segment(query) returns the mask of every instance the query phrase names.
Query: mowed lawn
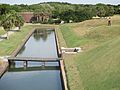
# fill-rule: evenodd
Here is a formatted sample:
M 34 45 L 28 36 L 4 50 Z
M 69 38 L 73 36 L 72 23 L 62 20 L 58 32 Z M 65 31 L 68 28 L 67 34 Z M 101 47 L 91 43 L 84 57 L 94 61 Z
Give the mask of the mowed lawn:
M 67 74 L 70 90 L 120 90 L 120 16 L 117 15 L 112 17 L 112 26 L 107 26 L 107 20 L 105 19 L 97 19 L 89 20 L 79 23 L 75 23 L 60 25 L 60 27 L 61 31 L 58 31 L 59 39 L 62 43 L 60 44 L 67 47 L 82 47 L 83 52 L 80 53 L 75 55 L 66 55 L 64 56 Z

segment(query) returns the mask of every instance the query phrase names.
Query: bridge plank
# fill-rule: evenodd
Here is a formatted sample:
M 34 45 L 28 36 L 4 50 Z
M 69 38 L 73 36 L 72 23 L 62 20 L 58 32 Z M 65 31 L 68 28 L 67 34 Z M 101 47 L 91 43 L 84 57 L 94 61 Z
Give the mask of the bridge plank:
M 63 58 L 45 58 L 33 57 L 9 57 L 8 60 L 11 61 L 35 61 L 48 62 L 55 62 L 61 60 Z

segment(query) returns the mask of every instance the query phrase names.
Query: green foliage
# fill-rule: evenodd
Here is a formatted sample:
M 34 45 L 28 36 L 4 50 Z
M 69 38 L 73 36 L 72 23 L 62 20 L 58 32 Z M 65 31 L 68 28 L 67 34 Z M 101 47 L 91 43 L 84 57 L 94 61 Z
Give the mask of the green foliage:
M 9 12 L 10 10 L 10 5 L 6 4 L 1 4 L 0 7 L 0 15 L 3 15 Z
M 94 5 L 90 5 L 76 4 L 65 3 L 53 2 L 46 2 L 48 3 L 43 3 L 28 5 L 20 4 L 22 5 L 13 5 L 1 4 L 0 7 L 0 14 L 2 15 L 10 11 L 11 10 L 15 10 L 17 12 L 25 12 L 46 13 L 50 15 L 51 17 L 52 18 L 57 19 L 61 19 L 67 21 L 65 22 L 69 22 L 69 20 L 71 20 L 75 22 L 84 21 L 82 20 L 87 20 L 94 16 L 104 17 L 111 16 L 115 14 L 120 14 L 120 5 L 107 5 L 99 3 L 99 4 Z
M 61 22 L 61 20 L 59 19 L 53 20 L 55 19 L 49 19 L 48 23 L 51 24 L 60 24 Z
M 60 18 L 61 19 L 67 22 L 69 22 L 69 20 L 72 20 L 74 22 L 78 22 L 90 19 L 94 16 L 90 14 L 93 13 L 87 8 L 86 10 L 86 8 L 82 10 L 73 11 L 71 10 L 61 13 Z
M 105 5 L 103 4 L 97 4 L 96 6 L 97 16 L 101 17 L 105 17 L 106 12 L 104 8 Z
M 24 25 L 24 21 L 22 17 L 18 15 L 20 14 L 16 13 L 16 11 L 12 10 L 7 13 L 2 15 L 1 18 L 0 26 L 2 26 L 3 27 L 5 31 L 9 31 L 13 26 L 19 27 Z
M 120 5 L 116 5 L 118 6 L 114 6 L 114 11 L 115 9 L 114 14 L 120 14 Z
M 16 27 L 19 27 L 24 25 L 24 21 L 23 17 L 18 14 L 19 13 L 13 12 L 12 14 L 13 22 Z
M 8 15 L 4 15 L 2 16 L 1 25 L 4 29 L 6 31 L 8 31 L 13 27 L 14 23 L 13 25 L 13 20 L 10 14 L 6 14 Z
M 115 11 L 113 6 L 109 5 L 101 4 L 97 4 L 96 7 L 96 11 L 98 16 L 101 17 L 112 16 L 113 15 Z
M 110 6 L 106 6 L 105 11 L 106 9 L 106 12 L 105 16 L 113 16 L 115 12 L 114 7 Z

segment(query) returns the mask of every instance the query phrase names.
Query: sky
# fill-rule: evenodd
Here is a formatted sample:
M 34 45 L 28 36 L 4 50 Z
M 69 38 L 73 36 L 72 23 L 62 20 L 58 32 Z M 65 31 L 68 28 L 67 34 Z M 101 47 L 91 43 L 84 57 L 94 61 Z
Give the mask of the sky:
M 0 3 L 4 4 L 2 3 L 9 4 L 13 4 L 11 5 L 16 4 L 26 4 L 30 5 L 31 4 L 35 4 L 43 2 L 66 2 L 76 4 L 94 4 L 98 3 L 111 4 L 116 5 L 120 4 L 120 0 L 0 0 Z

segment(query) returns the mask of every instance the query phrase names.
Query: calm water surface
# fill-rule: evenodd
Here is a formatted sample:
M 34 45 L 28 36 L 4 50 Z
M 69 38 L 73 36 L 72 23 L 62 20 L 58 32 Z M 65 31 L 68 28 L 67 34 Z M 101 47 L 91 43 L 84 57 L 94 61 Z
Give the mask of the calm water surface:
M 62 87 L 60 74 L 59 65 L 57 62 L 51 63 L 53 62 L 45 63 L 45 67 L 44 65 L 43 67 L 44 63 L 42 62 L 28 62 L 28 66 L 27 67 L 23 67 L 23 62 L 21 61 L 17 61 L 13 63 L 12 63 L 7 73 L 5 73 L 3 77 L 0 80 L 0 90 L 63 90 Z M 20 51 L 17 56 L 18 57 L 35 57 L 52 58 L 58 58 L 57 53 L 55 40 L 54 31 L 47 31 L 43 30 L 45 31 L 36 32 L 31 36 L 25 45 Z
M 58 57 L 57 53 L 56 44 L 55 38 L 55 34 L 53 30 L 40 30 L 38 33 L 36 30 L 36 32 L 32 34 L 32 35 L 24 46 L 20 51 L 17 56 L 18 57 L 39 57 L 43 58 L 41 57 L 46 58 L 56 58 Z
M 0 90 L 62 90 L 61 80 L 60 73 L 60 71 L 58 67 L 57 69 L 58 63 L 54 63 L 55 64 L 51 66 L 50 63 L 46 63 L 46 66 L 42 66 L 42 63 L 34 63 L 30 62 L 29 65 L 29 67 L 24 68 L 22 64 L 22 62 L 16 62 L 16 64 L 15 65 L 11 65 L 11 69 L 10 67 L 9 70 L 0 80 Z M 50 66 L 49 67 L 49 69 L 45 67 Z M 56 66 L 54 65 L 56 64 Z

